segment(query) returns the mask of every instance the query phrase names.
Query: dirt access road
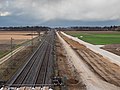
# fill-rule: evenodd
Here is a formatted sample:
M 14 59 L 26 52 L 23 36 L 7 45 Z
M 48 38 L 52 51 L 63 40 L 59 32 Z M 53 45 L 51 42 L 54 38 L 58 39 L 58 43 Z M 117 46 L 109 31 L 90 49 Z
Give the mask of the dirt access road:
M 68 90 L 86 90 L 86 88 L 84 84 L 82 82 L 82 78 L 81 80 L 78 74 L 75 70 L 73 66 L 72 68 L 72 65 L 67 57 L 67 54 L 66 54 L 61 42 L 60 41 L 58 37 L 56 37 L 56 68 L 57 66 L 56 74 L 54 75 L 62 77 L 66 77 L 67 81 L 66 79 L 66 85 Z M 56 89 L 54 90 L 59 90 L 57 88 L 58 88 L 57 86 Z
M 66 34 L 63 32 L 61 32 L 62 34 L 80 43 L 84 45 L 88 48 L 95 52 L 100 54 L 101 55 L 105 57 L 103 58 L 106 58 L 110 60 L 110 61 L 119 65 L 120 67 L 120 56 L 117 55 L 105 50 L 101 49 L 97 46 L 91 44 L 83 41 L 79 39 Z
M 85 83 L 87 90 L 120 90 L 119 83 L 120 83 L 119 79 L 120 74 L 119 70 L 120 72 L 120 67 L 117 65 L 110 62 L 104 58 L 100 55 L 96 53 L 95 53 L 89 49 L 87 48 L 83 45 L 68 38 L 63 35 L 62 36 L 61 34 L 62 38 L 57 34 L 67 53 L 68 57 L 72 62 L 72 63 L 77 70 L 79 74 L 80 77 L 82 77 L 84 83 Z

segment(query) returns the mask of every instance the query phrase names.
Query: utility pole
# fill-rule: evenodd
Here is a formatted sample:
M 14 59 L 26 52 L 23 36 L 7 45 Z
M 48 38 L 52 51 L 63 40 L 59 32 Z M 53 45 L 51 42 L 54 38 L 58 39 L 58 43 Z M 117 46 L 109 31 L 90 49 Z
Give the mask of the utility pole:
M 12 60 L 12 55 L 13 43 L 13 38 L 11 36 L 11 58 Z
M 32 36 L 31 40 L 32 50 L 33 53 L 33 31 L 31 31 L 31 38 Z

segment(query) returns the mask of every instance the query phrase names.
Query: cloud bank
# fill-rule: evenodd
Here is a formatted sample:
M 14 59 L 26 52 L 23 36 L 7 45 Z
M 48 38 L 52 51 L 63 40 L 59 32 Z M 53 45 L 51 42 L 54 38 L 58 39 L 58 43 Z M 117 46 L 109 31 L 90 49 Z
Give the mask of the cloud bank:
M 39 20 L 40 22 L 44 22 L 54 20 L 69 20 L 86 21 L 99 21 L 116 20 L 120 20 L 120 0 L 0 0 L 0 16 L 3 17 L 3 16 L 6 17 L 8 16 L 12 18 L 13 17 L 15 16 L 18 17 L 25 19 L 35 20 Z

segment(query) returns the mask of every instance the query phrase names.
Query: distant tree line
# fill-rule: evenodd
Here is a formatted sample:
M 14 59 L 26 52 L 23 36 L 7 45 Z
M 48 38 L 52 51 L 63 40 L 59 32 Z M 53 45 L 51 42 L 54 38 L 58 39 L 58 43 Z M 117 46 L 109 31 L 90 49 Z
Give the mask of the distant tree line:
M 58 27 L 60 28 L 55 28 L 61 31 L 67 30 L 71 30 L 72 32 L 72 30 L 77 31 L 120 31 L 120 26 L 109 26 L 111 27 L 106 26 L 104 27 L 74 27 L 62 28 Z
M 112 26 L 98 27 L 81 27 L 75 26 L 77 27 L 70 27 L 64 28 L 58 27 L 60 28 L 55 28 L 55 29 L 63 31 L 65 30 L 69 30 L 73 31 L 71 30 L 78 31 L 120 31 L 120 26 Z M 0 27 L 0 30 L 9 31 L 38 31 L 36 32 L 42 31 L 46 31 L 52 29 L 50 27 L 40 26 L 26 26 L 24 27 Z
M 26 26 L 24 27 L 0 27 L 0 30 L 4 31 L 2 30 L 7 31 L 46 31 L 50 29 L 49 27 L 39 26 Z

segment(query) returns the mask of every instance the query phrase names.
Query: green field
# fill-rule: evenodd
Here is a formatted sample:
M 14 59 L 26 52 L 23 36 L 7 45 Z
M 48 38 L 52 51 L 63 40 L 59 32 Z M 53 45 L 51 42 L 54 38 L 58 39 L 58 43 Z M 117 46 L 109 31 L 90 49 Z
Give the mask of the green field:
M 105 33 L 107 32 L 103 33 L 95 33 L 91 32 L 93 33 L 87 32 L 89 33 L 85 32 L 71 33 L 70 32 L 67 34 L 73 35 L 71 36 L 77 37 L 82 40 L 83 40 L 92 44 L 99 45 L 112 44 L 120 44 L 120 32 L 116 33 Z

